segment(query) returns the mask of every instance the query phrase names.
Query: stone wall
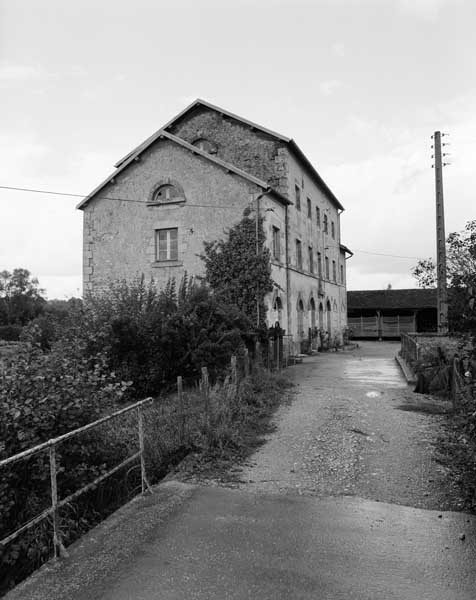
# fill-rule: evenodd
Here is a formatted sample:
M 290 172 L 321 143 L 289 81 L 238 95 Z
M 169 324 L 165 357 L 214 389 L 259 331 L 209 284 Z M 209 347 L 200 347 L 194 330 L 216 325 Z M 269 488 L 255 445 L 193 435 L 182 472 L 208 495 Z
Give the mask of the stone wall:
M 171 126 L 168 130 L 174 135 L 192 144 L 198 139 L 205 138 L 216 144 L 217 157 L 268 183 L 275 189 L 285 194 L 288 190 L 284 143 L 257 129 L 253 130 L 248 126 L 204 106 L 199 106 Z

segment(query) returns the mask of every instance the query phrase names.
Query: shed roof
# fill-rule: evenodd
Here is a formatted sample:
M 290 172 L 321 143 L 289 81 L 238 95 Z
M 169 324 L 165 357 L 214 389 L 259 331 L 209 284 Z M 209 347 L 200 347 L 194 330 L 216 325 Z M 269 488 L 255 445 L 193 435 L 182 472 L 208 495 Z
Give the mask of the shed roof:
M 400 289 L 347 291 L 347 298 L 348 310 L 369 309 L 381 310 L 384 309 L 408 309 L 431 308 L 436 308 L 437 304 L 437 290 L 433 288 L 429 289 Z
M 270 187 L 268 183 L 251 175 L 229 163 L 226 162 L 186 142 L 182 139 L 163 130 L 159 130 L 152 138 L 147 145 L 141 145 L 107 178 L 97 187 L 83 200 L 77 206 L 78 209 L 83 209 L 90 200 L 95 196 L 122 171 L 131 163 L 135 161 L 140 155 L 144 151 L 154 142 L 161 138 L 167 139 L 186 149 L 195 155 L 199 155 L 227 171 L 235 174 L 255 184 L 271 195 L 277 198 L 283 204 L 292 204 L 289 200 L 276 190 Z
M 189 112 L 198 106 L 203 106 L 244 124 L 253 129 L 256 129 L 285 143 L 308 170 L 319 186 L 327 195 L 337 208 L 343 211 L 344 207 L 342 205 L 318 173 L 312 164 L 293 139 L 268 129 L 260 125 L 201 99 L 197 99 L 179 113 L 163 126 L 160 131 L 167 129 Z M 132 155 L 138 150 L 146 147 L 155 140 L 158 132 L 156 132 L 135 149 L 127 154 L 116 163 L 114 167 L 120 167 Z

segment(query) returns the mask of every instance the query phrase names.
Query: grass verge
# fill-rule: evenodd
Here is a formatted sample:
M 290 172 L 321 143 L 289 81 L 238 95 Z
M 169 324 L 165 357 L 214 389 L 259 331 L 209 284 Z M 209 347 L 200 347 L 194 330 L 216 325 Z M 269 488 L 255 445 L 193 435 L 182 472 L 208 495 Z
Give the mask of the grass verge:
M 210 439 L 202 433 L 202 441 L 192 447 L 189 453 L 180 464 L 169 473 L 169 477 L 193 483 L 206 483 L 215 482 L 229 484 L 236 483 L 239 479 L 240 466 L 256 449 L 266 441 L 266 436 L 274 430 L 273 416 L 279 406 L 291 401 L 293 385 L 285 372 L 270 373 L 263 370 L 254 373 L 249 379 L 242 382 L 237 390 L 233 403 L 227 402 L 229 415 L 224 419 L 219 417 L 217 422 L 213 423 L 214 436 Z M 217 415 L 216 407 L 223 403 L 223 395 L 227 396 L 225 386 L 214 395 L 213 404 Z

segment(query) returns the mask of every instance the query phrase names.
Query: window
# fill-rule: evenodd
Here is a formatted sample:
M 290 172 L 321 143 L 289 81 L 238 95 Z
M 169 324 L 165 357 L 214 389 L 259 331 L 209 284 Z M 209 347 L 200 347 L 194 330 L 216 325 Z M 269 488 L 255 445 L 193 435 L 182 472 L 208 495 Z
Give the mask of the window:
M 324 214 L 323 222 L 324 226 L 324 233 L 328 234 L 328 218 L 326 214 Z
M 273 226 L 272 235 L 272 254 L 273 258 L 279 261 L 280 259 L 280 229 L 276 227 Z
M 334 259 L 332 262 L 332 269 L 333 281 L 336 282 L 337 282 L 336 262 Z
M 297 308 L 297 321 L 298 337 L 302 339 L 304 336 L 304 306 L 302 300 L 299 300 Z
M 201 150 L 206 152 L 210 154 L 216 154 L 217 152 L 217 146 L 212 142 L 204 138 L 199 138 L 193 142 L 193 145 Z
M 302 270 L 302 245 L 301 241 L 297 240 L 296 241 L 296 263 L 298 268 Z
M 164 229 L 156 230 L 156 260 L 159 261 L 178 260 L 178 228 L 172 228 L 170 229 Z
M 321 222 L 320 211 L 319 207 L 316 207 L 316 223 L 318 228 L 322 227 L 321 226 Z
M 310 220 L 312 217 L 312 208 L 311 201 L 308 197 L 307 200 L 307 215 Z
M 316 305 L 313 297 L 310 301 L 311 319 L 311 327 L 314 329 L 316 326 Z
M 340 283 L 343 284 L 344 284 L 344 269 L 343 265 L 340 265 Z
M 308 248 L 309 264 L 309 271 L 310 273 L 314 273 L 314 269 L 313 252 L 313 248 L 311 247 Z
M 280 297 L 277 297 L 274 303 L 273 308 L 275 315 L 275 321 L 277 321 L 281 326 L 282 320 L 282 314 L 283 306 Z
M 301 194 L 300 189 L 296 184 L 295 187 L 295 191 L 296 205 L 296 209 L 299 211 L 301 211 Z
M 153 201 L 156 202 L 170 202 L 183 201 L 184 199 L 183 193 L 175 186 L 170 184 L 166 184 L 159 187 L 154 194 Z
M 322 256 L 320 252 L 318 252 L 317 255 L 317 261 L 318 275 L 321 279 L 322 277 Z
M 331 225 L 331 233 L 332 239 L 335 239 L 335 224 L 332 220 Z
M 329 258 L 327 257 L 325 257 L 325 277 L 328 281 L 330 279 L 329 266 Z

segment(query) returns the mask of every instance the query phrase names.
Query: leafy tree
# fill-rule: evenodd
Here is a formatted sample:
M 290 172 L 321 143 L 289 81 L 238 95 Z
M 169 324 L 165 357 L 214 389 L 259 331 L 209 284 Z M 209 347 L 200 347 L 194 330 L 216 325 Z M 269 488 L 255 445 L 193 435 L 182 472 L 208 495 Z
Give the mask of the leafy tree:
M 39 283 L 37 279 L 32 277 L 30 272 L 26 269 L 18 268 L 10 272 L 6 270 L 0 272 L 0 325 L 11 325 L 13 324 L 24 325 L 39 315 L 42 311 L 46 302 L 44 295 L 44 290 L 39 287 Z
M 450 329 L 457 331 L 471 331 L 476 332 L 476 307 L 475 303 L 476 293 L 476 220 L 468 221 L 463 231 L 451 233 L 447 239 L 447 285 L 449 289 L 449 317 Z M 420 260 L 412 271 L 412 275 L 416 278 L 419 286 L 425 288 L 437 287 L 437 274 L 435 260 L 431 259 Z
M 271 275 L 270 252 L 265 246 L 265 233 L 263 227 L 263 220 L 260 216 L 258 223 L 258 233 L 256 229 L 256 219 L 249 217 L 250 211 L 246 210 L 241 221 L 230 229 L 226 240 L 221 239 L 210 242 L 204 242 L 204 253 L 201 257 L 205 264 L 205 279 L 219 299 L 226 304 L 234 305 L 246 315 L 253 323 L 257 324 L 257 303 L 259 303 L 259 327 L 266 327 L 266 308 L 264 302 L 265 295 L 273 290 L 273 282 Z

